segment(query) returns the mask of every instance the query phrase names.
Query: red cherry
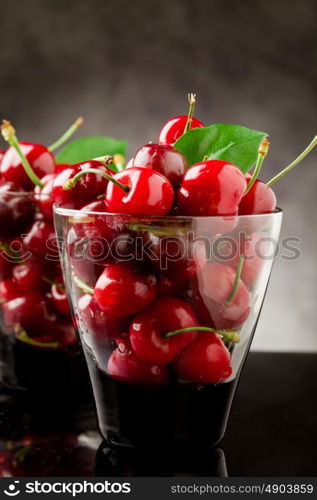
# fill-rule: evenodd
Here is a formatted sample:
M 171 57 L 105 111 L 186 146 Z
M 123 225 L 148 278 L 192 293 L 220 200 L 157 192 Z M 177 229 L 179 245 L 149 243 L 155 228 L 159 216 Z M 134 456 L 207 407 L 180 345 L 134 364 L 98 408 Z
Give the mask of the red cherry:
M 94 286 L 103 269 L 104 268 L 96 263 L 86 255 L 85 251 L 83 251 L 81 242 L 78 239 L 78 237 L 72 226 L 67 234 L 67 251 L 71 265 L 73 271 L 77 278 L 81 280 L 90 287 Z
M 34 222 L 27 233 L 22 237 L 22 243 L 24 248 L 32 254 L 38 254 L 42 256 L 49 255 L 58 256 L 54 226 L 49 221 L 43 221 L 39 220 Z
M 47 283 L 42 279 L 45 275 L 45 271 L 42 267 L 37 264 L 30 262 L 26 262 L 28 263 L 15 265 L 13 269 L 13 276 L 14 280 L 18 287 L 24 290 L 43 290 L 47 289 Z
M 11 279 L 7 279 L 2 281 L 0 281 L 0 304 L 11 300 L 14 299 L 20 295 L 21 295 L 21 292 L 18 287 L 16 283 Z
M 161 274 L 159 278 L 159 288 L 158 295 L 161 296 L 176 296 L 180 293 L 181 289 L 181 285 L 174 280 L 169 277 L 162 274 Z
M 92 168 L 96 169 L 109 175 L 113 175 L 113 172 L 98 161 L 92 160 L 85 162 L 76 164 L 61 171 L 56 177 L 53 183 L 52 195 L 55 203 L 60 206 L 66 208 L 80 208 L 87 203 L 95 199 L 99 195 L 104 193 L 108 182 L 109 181 L 100 175 L 89 173 L 82 175 L 72 189 L 66 190 L 64 188 L 65 184 L 78 173 Z
M 98 280 L 95 287 L 94 296 L 100 308 L 109 314 L 120 317 L 134 314 L 146 307 L 155 299 L 158 291 L 157 279 L 154 275 L 146 271 L 142 271 L 129 262 L 120 262 L 112 265 L 105 268 Z
M 71 165 L 67 163 L 58 163 L 56 164 L 55 173 L 57 174 L 61 172 L 67 168 L 71 167 Z
M 154 170 L 149 168 L 134 167 L 125 170 L 113 176 L 114 179 L 127 186 L 127 192 L 110 181 L 108 184 L 106 194 L 106 206 L 109 211 L 116 213 L 135 215 L 166 215 L 172 207 L 174 199 L 174 194 L 173 189 L 169 181 L 162 175 Z
M 45 334 L 55 326 L 56 326 L 56 316 L 52 309 L 48 299 L 45 295 L 34 291 L 30 291 L 26 294 L 15 298 L 2 305 L 5 325 L 12 326 L 19 324 L 27 330 L 28 335 L 36 337 Z
M 44 177 L 45 175 L 54 173 L 55 169 L 55 162 L 52 154 L 44 145 L 24 142 L 20 142 L 19 144 L 23 154 L 24 154 L 33 170 L 36 175 L 40 178 Z M 25 172 L 19 156 L 13 147 L 11 145 L 3 157 L 0 168 L 1 176 L 4 180 L 12 182 L 19 186 L 25 190 L 31 190 L 34 186 L 28 176 Z
M 254 214 L 269 213 L 274 211 L 276 207 L 276 198 L 273 190 L 263 182 L 257 179 L 248 193 L 244 196 L 242 198 L 239 204 L 239 215 L 249 215 Z M 247 183 L 249 183 L 251 179 L 247 179 Z
M 67 296 L 65 290 L 62 285 L 59 283 L 57 284 L 53 284 L 51 287 L 51 291 L 52 301 L 57 311 L 61 314 L 67 316 L 69 316 L 71 312 Z
M 167 339 L 164 338 L 164 334 L 176 330 L 189 327 L 198 326 L 198 320 L 192 308 L 185 302 L 179 299 L 172 297 L 161 297 L 146 310 L 142 312 L 134 318 L 131 324 L 129 334 L 130 341 L 133 349 L 138 358 L 147 363 L 160 365 L 170 362 L 176 355 L 193 341 L 198 333 L 195 330 L 178 334 Z
M 111 377 L 124 383 L 145 386 L 157 386 L 165 384 L 168 378 L 168 368 L 164 365 L 151 365 L 142 363 L 139 359 L 133 352 L 128 342 L 124 341 L 119 341 L 117 349 L 110 356 L 107 369 L 108 373 Z
M 171 146 L 170 145 L 156 144 L 150 143 L 141 147 L 136 153 L 129 168 L 136 166 L 139 167 L 151 168 L 165 176 L 170 182 L 174 186 L 181 184 L 184 174 L 188 167 L 187 161 L 185 157 Z
M 54 334 L 53 340 L 58 342 L 57 349 L 64 349 L 72 346 L 77 344 L 77 337 L 74 328 L 73 324 L 65 320 L 60 320 L 55 324 L 55 328 L 53 330 L 53 336 Z
M 35 186 L 34 192 L 36 193 L 34 197 L 40 211 L 45 217 L 47 219 L 53 221 L 53 208 L 54 200 L 52 192 L 53 184 L 57 174 L 50 174 L 45 176 L 41 179 L 41 183 L 45 185 L 42 189 L 39 186 Z
M 203 332 L 198 334 L 193 343 L 177 356 L 173 363 L 174 368 L 178 377 L 181 381 L 202 384 L 216 384 L 227 378 L 231 375 L 232 371 L 230 364 L 230 354 L 219 336 L 211 332 Z
M 197 164 L 191 167 L 186 173 L 184 177 L 183 182 L 178 192 L 178 205 L 182 213 L 186 215 L 201 216 L 232 216 L 238 214 L 238 207 L 247 185 L 245 177 L 238 167 L 222 160 L 209 160 Z
M 121 335 L 127 325 L 126 324 L 125 319 L 112 316 L 107 314 L 101 310 L 93 296 L 89 294 L 85 294 L 78 299 L 77 309 L 78 317 L 84 333 L 86 336 L 86 333 L 96 341 L 115 340 L 121 337 Z
M 232 291 L 234 284 L 236 275 L 236 271 L 232 268 L 223 264 L 215 262 L 208 262 L 198 279 L 200 289 L 204 302 L 211 313 L 216 328 L 221 329 L 230 329 L 240 325 L 246 320 L 250 312 L 250 294 L 241 279 L 239 280 L 236 294 L 232 300 L 228 303 L 227 301 Z
M 211 327 L 215 327 L 211 314 L 211 312 L 205 303 L 200 291 L 198 282 L 197 277 L 194 277 L 187 285 L 185 289 L 183 294 L 184 298 L 191 306 L 194 310 L 199 320 L 199 324 L 204 326 Z
M 0 182 L 0 238 L 11 236 L 19 233 L 29 221 L 30 221 L 34 211 L 33 206 L 33 201 L 30 197 L 26 196 L 22 189 L 12 182 Z
M 172 145 L 183 135 L 188 118 L 186 114 L 169 119 L 163 127 L 160 133 L 159 138 L 159 143 L 166 145 Z M 192 118 L 191 126 L 190 128 L 192 129 L 206 126 L 202 122 L 195 118 Z

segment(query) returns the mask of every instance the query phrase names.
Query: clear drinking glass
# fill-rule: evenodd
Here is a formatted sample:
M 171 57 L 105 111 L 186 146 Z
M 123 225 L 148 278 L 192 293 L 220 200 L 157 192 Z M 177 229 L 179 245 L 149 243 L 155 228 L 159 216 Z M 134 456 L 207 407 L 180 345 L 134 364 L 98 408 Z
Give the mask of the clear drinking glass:
M 55 207 L 55 226 L 58 234 L 62 266 L 75 322 L 88 366 L 95 400 L 100 432 L 111 445 L 146 448 L 173 446 L 178 443 L 188 443 L 193 446 L 214 445 L 223 437 L 236 385 L 252 340 L 270 276 L 282 219 L 282 211 L 260 215 L 228 217 L 136 217 L 124 215 L 63 209 Z M 176 334 L 179 324 L 188 330 Z M 131 286 L 131 275 L 138 278 Z M 136 295 L 142 298 L 140 303 L 134 300 Z

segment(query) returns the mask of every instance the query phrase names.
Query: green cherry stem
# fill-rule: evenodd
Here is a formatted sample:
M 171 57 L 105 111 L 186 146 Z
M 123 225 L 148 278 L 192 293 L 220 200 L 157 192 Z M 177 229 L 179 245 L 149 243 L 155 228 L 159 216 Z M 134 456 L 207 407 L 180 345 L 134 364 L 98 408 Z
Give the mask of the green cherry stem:
M 119 172 L 125 169 L 125 159 L 124 155 L 120 154 L 115 154 L 114 157 L 114 163 L 116 167 L 118 172 Z
M 196 95 L 192 93 L 189 93 L 188 96 L 189 108 L 187 121 L 185 126 L 183 134 L 187 133 L 191 128 L 192 120 L 194 112 L 196 101 Z
M 61 146 L 71 138 L 72 136 L 82 124 L 84 121 L 82 117 L 78 117 L 76 120 L 62 136 L 56 141 L 53 144 L 48 147 L 48 150 L 52 152 Z
M 97 161 L 101 163 L 107 168 L 114 172 L 114 173 L 118 173 L 119 171 L 116 164 L 115 163 L 115 157 L 110 155 L 105 155 L 107 156 L 102 156 L 94 158 L 93 159 L 92 161 Z
M 1 132 L 4 139 L 7 142 L 15 149 L 20 158 L 23 167 L 30 180 L 34 183 L 33 184 L 43 188 L 44 186 L 38 177 L 33 170 L 31 166 L 21 149 L 17 138 L 16 136 L 16 132 L 14 128 L 9 121 L 3 119 L 3 123 L 1 127 Z
M 240 255 L 237 267 L 236 274 L 232 290 L 227 300 L 226 299 L 226 304 L 229 305 L 231 303 L 235 296 L 237 292 L 241 275 L 242 270 L 244 261 L 244 257 Z
M 172 331 L 164 335 L 164 338 L 167 339 L 175 335 L 177 335 L 183 333 L 194 331 L 201 331 L 212 332 L 220 335 L 225 341 L 232 342 L 239 342 L 240 338 L 240 336 L 238 332 L 234 330 L 221 330 L 213 328 L 201 326 L 192 326 L 194 327 L 189 327 Z
M 82 176 L 90 173 L 93 174 L 100 175 L 104 178 L 113 183 L 117 186 L 122 189 L 126 192 L 129 192 L 130 189 L 128 185 L 122 183 L 116 180 L 110 175 L 97 169 L 91 168 L 87 169 L 79 172 L 73 177 L 67 181 L 63 187 L 64 190 L 71 190 Z
M 317 144 L 317 136 L 315 136 L 311 142 L 301 154 L 290 164 L 279 173 L 267 182 L 267 186 L 269 187 L 274 183 L 280 179 L 290 171 L 305 158 L 305 157 Z
M 244 196 L 250 191 L 259 174 L 262 167 L 263 162 L 268 152 L 270 143 L 268 139 L 266 138 L 261 141 L 261 142 L 259 146 L 257 159 L 255 167 L 251 178 L 249 182 L 245 191 Z
M 90 287 L 83 281 L 74 274 L 73 275 L 73 279 L 76 285 L 82 290 L 86 293 L 91 294 L 89 295 L 94 295 L 94 289 Z

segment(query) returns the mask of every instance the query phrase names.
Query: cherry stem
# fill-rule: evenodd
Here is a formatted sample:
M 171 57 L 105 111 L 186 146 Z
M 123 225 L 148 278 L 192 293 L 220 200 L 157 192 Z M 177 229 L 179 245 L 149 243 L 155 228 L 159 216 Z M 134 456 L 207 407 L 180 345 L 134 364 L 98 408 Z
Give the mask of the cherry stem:
M 194 327 L 189 327 L 172 331 L 164 335 L 164 338 L 167 339 L 175 335 L 177 335 L 183 333 L 194 331 L 203 331 L 212 332 L 220 335 L 225 341 L 232 342 L 239 342 L 240 338 L 240 336 L 238 332 L 234 330 L 221 330 L 213 328 L 201 326 L 192 326 Z
M 258 176 L 262 167 L 263 162 L 268 152 L 270 143 L 268 139 L 266 138 L 261 141 L 261 142 L 259 146 L 257 159 L 255 167 L 251 178 L 249 182 L 245 191 L 244 196 L 250 191 Z
M 4 252 L 4 254 L 13 258 L 14 258 L 16 263 L 21 263 L 25 264 L 20 254 L 20 252 L 12 250 L 9 246 L 9 245 L 1 241 L 0 242 L 0 251 Z
M 82 124 L 84 121 L 82 117 L 78 117 L 76 120 L 61 137 L 48 147 L 48 150 L 52 152 L 61 146 L 71 138 L 72 136 Z
M 86 293 L 91 294 L 89 295 L 94 295 L 94 289 L 90 287 L 83 281 L 74 274 L 73 275 L 73 279 L 76 285 L 82 290 Z
M 196 101 L 196 95 L 192 93 L 189 93 L 188 96 L 189 108 L 187 121 L 185 126 L 183 134 L 187 133 L 191 128 L 192 121 L 195 107 Z
M 226 304 L 229 305 L 232 301 L 236 295 L 238 288 L 240 280 L 242 270 L 244 261 L 244 256 L 240 256 L 239 259 L 237 267 L 236 274 L 232 290 L 227 300 L 226 299 Z
M 45 342 L 39 342 L 30 338 L 25 330 L 24 330 L 19 334 L 18 333 L 17 338 L 21 341 L 34 346 L 50 348 L 54 348 L 58 347 L 59 343 L 58 341 L 52 342 L 43 343 Z
M 102 156 L 94 158 L 93 159 L 92 161 L 97 161 L 103 164 L 103 166 L 104 166 L 109 169 L 115 173 L 118 173 L 119 171 L 115 163 L 115 157 L 110 155 L 106 155 L 108 156 Z
M 42 189 L 44 186 L 37 175 L 36 175 L 27 159 L 23 153 L 20 147 L 18 140 L 16 136 L 16 132 L 14 128 L 9 121 L 3 119 L 3 123 L 1 127 L 1 131 L 2 135 L 6 142 L 8 142 L 16 151 L 20 158 L 23 167 L 26 173 L 29 178 L 33 183 L 33 184 L 38 186 Z
M 127 192 L 130 190 L 129 186 L 120 182 L 116 180 L 110 175 L 97 169 L 91 168 L 79 172 L 72 178 L 67 181 L 63 187 L 64 190 L 71 190 L 82 176 L 90 173 L 93 174 L 100 175 L 104 178 L 113 183 L 120 188 Z
M 65 291 L 65 286 L 61 283 L 56 282 L 50 279 L 45 276 L 41 276 L 41 279 L 45 282 L 51 285 L 54 285 L 59 289 L 63 291 Z
M 290 171 L 305 158 L 305 157 L 317 144 L 317 136 L 315 136 L 311 142 L 301 154 L 290 164 L 274 177 L 267 182 L 267 186 L 269 187 L 274 183 L 280 179 L 286 174 Z

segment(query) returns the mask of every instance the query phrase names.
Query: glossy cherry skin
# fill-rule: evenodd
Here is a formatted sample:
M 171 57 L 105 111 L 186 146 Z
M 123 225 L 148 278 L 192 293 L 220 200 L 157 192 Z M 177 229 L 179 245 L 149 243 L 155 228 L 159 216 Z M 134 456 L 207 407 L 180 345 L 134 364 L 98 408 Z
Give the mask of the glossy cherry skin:
M 129 332 L 129 337 L 133 350 L 139 359 L 146 363 L 162 365 L 171 362 L 175 355 L 189 345 L 195 338 L 197 334 L 195 330 L 178 334 L 167 339 L 163 338 L 166 333 L 183 328 L 198 326 L 198 320 L 192 308 L 185 302 L 179 299 L 172 297 L 162 297 L 155 302 L 134 318 L 131 324 Z
M 219 336 L 211 332 L 199 332 L 193 343 L 177 356 L 173 363 L 173 367 L 179 379 L 183 382 L 202 384 L 216 384 L 227 378 L 231 375 L 232 371 L 230 364 L 230 354 Z
M 160 273 L 159 280 L 159 287 L 158 296 L 162 297 L 165 296 L 176 296 L 180 294 L 182 288 L 180 283 L 165 275 L 161 274 Z
M 129 328 L 130 321 L 130 317 L 120 317 L 120 318 L 107 314 L 101 310 L 93 296 L 89 294 L 85 294 L 79 298 L 77 306 L 77 311 L 82 330 L 85 338 L 89 336 L 87 344 L 91 343 L 90 339 L 92 339 L 93 343 L 102 344 L 108 341 L 120 339 L 125 331 Z
M 258 278 L 262 269 L 265 257 L 267 253 L 267 248 L 268 242 L 263 235 L 255 234 L 245 235 L 247 234 L 241 234 L 239 238 L 235 238 L 232 243 L 228 241 L 222 244 L 223 251 L 225 256 L 227 251 L 227 257 L 224 262 L 224 263 L 231 266 L 233 269 L 237 268 L 240 254 L 244 256 L 244 260 L 241 275 L 241 279 L 248 288 L 251 288 Z M 227 246 L 229 250 L 225 250 Z
M 54 201 L 57 205 L 66 208 L 77 209 L 95 199 L 99 194 L 104 194 L 108 182 L 109 181 L 100 175 L 89 173 L 81 177 L 73 188 L 69 190 L 65 190 L 63 189 L 67 181 L 72 178 L 78 173 L 91 168 L 99 170 L 111 176 L 113 172 L 97 161 L 92 160 L 85 162 L 76 164 L 62 170 L 56 177 L 53 183 L 52 193 Z
M 245 177 L 239 168 L 229 163 L 222 160 L 210 160 L 193 165 L 186 173 L 178 193 L 177 203 L 183 215 L 202 216 L 235 216 L 238 212 L 238 207 L 246 188 L 247 184 Z
M 165 384 L 168 378 L 168 368 L 164 365 L 152 365 L 143 363 L 133 352 L 131 347 L 127 341 L 119 341 L 117 349 L 112 352 L 108 362 L 107 371 L 110 376 L 115 379 L 128 384 L 143 386 L 157 386 Z
M 24 142 L 20 142 L 19 144 L 22 151 L 26 157 L 36 175 L 40 178 L 44 177 L 45 175 L 54 173 L 55 169 L 55 162 L 54 157 L 50 151 L 43 145 Z M 25 190 L 31 190 L 34 186 L 32 182 L 25 172 L 20 160 L 20 158 L 14 148 L 10 146 L 3 157 L 0 168 L 1 176 L 4 180 L 14 182 L 16 185 Z
M 169 119 L 163 127 L 160 133 L 159 138 L 159 143 L 166 145 L 172 145 L 183 135 L 185 127 L 187 122 L 188 116 L 186 115 L 182 115 Z M 191 129 L 202 127 L 206 127 L 202 122 L 195 118 L 193 118 L 191 124 Z
M 7 279 L 11 277 L 13 264 L 9 261 L 7 256 L 5 255 L 3 251 L 0 251 L 0 281 L 3 280 Z
M 21 295 L 21 291 L 18 287 L 14 280 L 10 279 L 5 279 L 7 280 L 0 281 L 0 304 L 11 300 Z
M 174 199 L 174 191 L 169 181 L 162 175 L 154 170 L 149 168 L 133 167 L 112 176 L 118 181 L 128 186 L 130 191 L 125 191 L 111 182 L 108 183 L 105 200 L 107 208 L 110 212 L 133 215 L 151 215 L 155 216 L 166 215 L 173 205 Z
M 44 184 L 43 188 L 36 186 L 34 190 L 35 194 L 35 200 L 41 213 L 45 216 L 45 218 L 51 221 L 53 220 L 53 208 L 54 200 L 52 190 L 54 181 L 56 177 L 56 174 L 51 174 L 44 176 L 41 180 L 42 184 Z
M 276 197 L 272 189 L 263 182 L 257 179 L 248 193 L 244 196 L 242 198 L 239 204 L 239 215 L 246 215 L 266 213 L 270 213 L 274 211 L 276 207 Z M 247 183 L 249 183 L 249 179 L 247 179 Z
M 242 325 L 249 315 L 250 311 L 250 293 L 241 279 L 239 281 L 237 292 L 232 301 L 228 305 L 227 300 L 233 288 L 236 272 L 232 267 L 216 262 L 208 262 L 205 267 L 203 272 L 198 278 L 201 294 L 208 310 L 210 311 L 216 328 L 223 329 L 229 329 Z
M 94 296 L 100 308 L 104 311 L 111 315 L 120 317 L 134 314 L 146 307 L 154 300 L 158 292 L 158 287 L 157 280 L 154 274 L 140 270 L 133 264 L 126 262 L 121 262 L 106 267 L 97 282 L 94 291 Z
M 23 247 L 32 254 L 38 254 L 42 256 L 50 255 L 54 256 L 58 256 L 54 226 L 51 222 L 43 220 L 44 221 L 39 220 L 34 222 L 25 235 L 23 235 L 22 240 Z
M 13 271 L 13 277 L 16 284 L 23 290 L 46 290 L 49 285 L 45 282 L 43 278 L 45 275 L 45 269 L 40 265 L 36 264 L 32 262 L 27 262 L 24 264 L 18 264 L 14 266 Z
M 137 151 L 129 168 L 136 166 L 139 167 L 151 168 L 165 176 L 174 187 L 181 184 L 184 174 L 188 167 L 187 161 L 185 157 L 171 146 L 168 145 L 150 143 L 143 146 Z
M 4 182 L 0 181 L 0 238 L 10 237 L 19 233 L 31 219 L 34 211 L 33 206 L 33 201 L 31 197 L 26 196 L 22 189 L 12 182 Z
M 43 294 L 34 291 L 30 291 L 5 303 L 2 306 L 4 317 L 4 321 L 6 325 L 11 326 L 18 324 L 25 328 L 30 337 L 36 337 L 46 335 L 48 331 L 51 331 L 53 327 L 56 327 L 56 316 L 47 297 Z

